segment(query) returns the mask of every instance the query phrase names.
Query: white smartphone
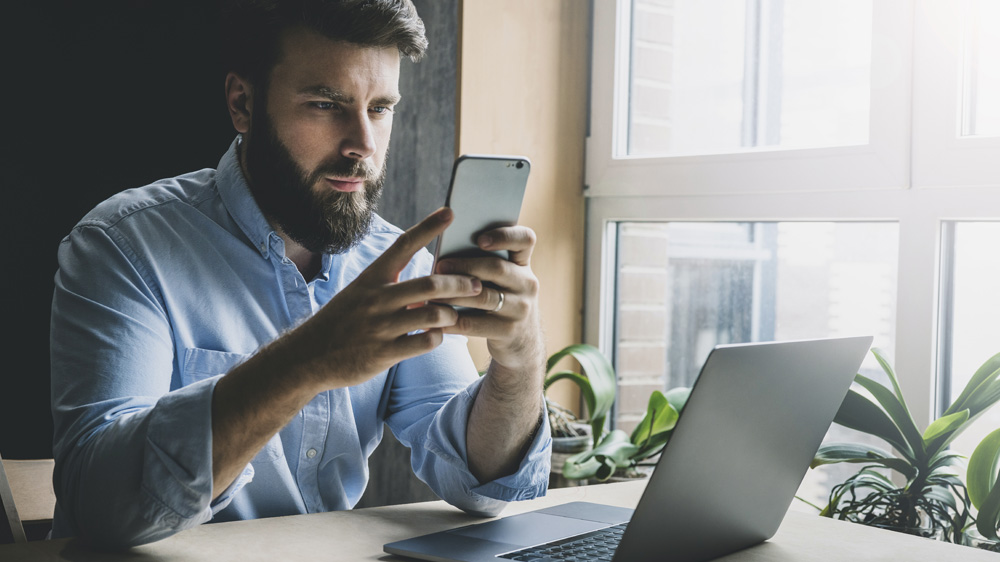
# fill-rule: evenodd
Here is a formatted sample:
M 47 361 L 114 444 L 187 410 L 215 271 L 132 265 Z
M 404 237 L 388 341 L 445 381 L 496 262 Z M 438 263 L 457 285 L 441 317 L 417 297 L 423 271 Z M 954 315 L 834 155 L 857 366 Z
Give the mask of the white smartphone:
M 479 248 L 476 243 L 477 237 L 484 232 L 495 228 L 517 224 L 530 169 L 529 158 L 522 156 L 484 155 L 461 155 L 454 164 L 446 205 L 451 208 L 454 214 L 453 222 L 439 238 L 434 261 L 448 257 L 463 257 L 489 255 Z M 506 251 L 493 252 L 506 260 L 509 256 Z

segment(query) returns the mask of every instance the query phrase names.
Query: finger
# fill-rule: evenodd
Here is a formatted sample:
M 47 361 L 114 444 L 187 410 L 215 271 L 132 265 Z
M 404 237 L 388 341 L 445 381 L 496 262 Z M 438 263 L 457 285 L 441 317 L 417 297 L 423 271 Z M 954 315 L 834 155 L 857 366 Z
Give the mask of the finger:
M 420 330 L 428 330 L 453 326 L 458 320 L 459 315 L 452 307 L 435 304 L 430 304 L 420 307 L 404 309 L 391 318 L 393 331 L 403 335 Z
M 516 336 L 516 331 L 519 324 L 495 314 L 461 314 L 454 325 L 441 328 L 442 332 L 448 334 L 454 334 L 491 339 L 509 340 Z
M 400 360 L 423 354 L 433 350 L 441 344 L 443 340 L 443 331 L 439 328 L 434 328 L 419 333 L 400 336 L 394 343 L 395 347 L 395 351 L 399 354 Z
M 525 226 L 516 225 L 498 228 L 481 234 L 476 240 L 481 249 L 492 251 L 508 250 L 510 255 L 510 261 L 523 266 L 529 264 L 530 260 L 537 238 L 533 230 Z
M 495 287 L 484 287 L 481 293 L 475 296 L 444 299 L 435 301 L 436 303 L 469 308 L 472 308 L 497 314 L 511 315 L 513 312 L 515 316 L 517 307 L 518 309 L 519 296 L 507 292 Z
M 479 279 L 465 275 L 445 275 L 435 274 L 385 286 L 385 290 L 380 298 L 389 308 L 396 308 L 424 303 L 428 301 L 474 296 L 480 294 L 483 285 Z
M 528 293 L 532 291 L 536 283 L 533 275 L 528 268 L 497 257 L 483 257 L 479 258 L 451 258 L 439 262 L 438 271 L 449 274 L 464 275 L 477 278 L 484 282 L 488 282 L 513 292 Z
M 363 276 L 373 276 L 378 281 L 385 283 L 396 281 L 400 272 L 407 266 L 417 252 L 426 246 L 445 230 L 454 216 L 450 208 L 442 207 L 429 215 L 420 222 L 406 231 L 377 259 L 363 272 Z

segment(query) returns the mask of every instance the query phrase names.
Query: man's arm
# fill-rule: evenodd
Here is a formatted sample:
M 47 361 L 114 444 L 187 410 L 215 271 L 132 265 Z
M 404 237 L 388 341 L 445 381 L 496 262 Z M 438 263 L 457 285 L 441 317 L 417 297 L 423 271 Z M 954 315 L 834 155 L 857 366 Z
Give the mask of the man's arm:
M 523 225 L 496 229 L 480 236 L 478 243 L 483 250 L 509 250 L 509 261 L 495 257 L 443 260 L 437 271 L 452 274 L 464 274 L 493 284 L 496 288 L 487 286 L 479 295 L 446 300 L 450 304 L 474 307 L 486 313 L 462 313 L 454 326 L 444 328 L 445 332 L 485 337 L 492 360 L 474 404 L 467 429 L 467 443 L 470 469 L 481 482 L 491 481 L 516 471 L 542 420 L 542 397 L 545 357 L 537 306 L 539 283 L 530 268 L 530 259 L 536 240 L 534 232 Z

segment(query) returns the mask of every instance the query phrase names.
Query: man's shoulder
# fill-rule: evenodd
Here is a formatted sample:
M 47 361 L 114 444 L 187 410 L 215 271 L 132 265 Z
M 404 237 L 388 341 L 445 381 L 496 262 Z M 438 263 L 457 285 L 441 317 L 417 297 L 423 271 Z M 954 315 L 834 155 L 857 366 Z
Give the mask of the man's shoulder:
M 129 218 L 177 213 L 183 213 L 185 209 L 195 208 L 206 199 L 214 196 L 217 192 L 214 188 L 216 170 L 208 168 L 169 178 L 161 179 L 144 186 L 124 190 L 101 202 L 82 218 L 77 226 L 94 226 L 104 228 L 110 228 Z

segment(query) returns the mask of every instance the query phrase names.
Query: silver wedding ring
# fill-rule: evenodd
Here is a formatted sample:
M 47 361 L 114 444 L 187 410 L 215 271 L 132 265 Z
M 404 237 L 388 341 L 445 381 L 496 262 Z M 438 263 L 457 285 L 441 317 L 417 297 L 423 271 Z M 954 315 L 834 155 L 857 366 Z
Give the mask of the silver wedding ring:
M 495 313 L 499 312 L 502 308 L 504 304 L 505 300 L 505 296 L 503 291 L 498 289 L 499 301 L 495 308 L 490 311 L 490 313 Z

